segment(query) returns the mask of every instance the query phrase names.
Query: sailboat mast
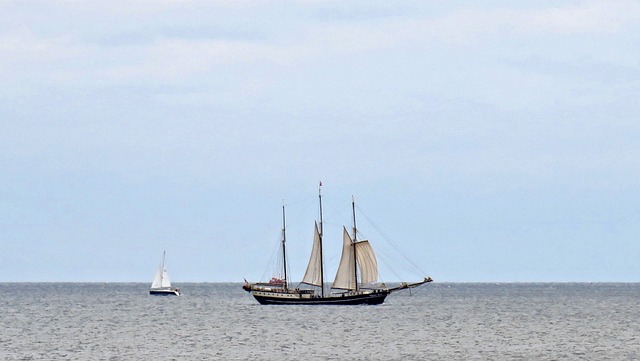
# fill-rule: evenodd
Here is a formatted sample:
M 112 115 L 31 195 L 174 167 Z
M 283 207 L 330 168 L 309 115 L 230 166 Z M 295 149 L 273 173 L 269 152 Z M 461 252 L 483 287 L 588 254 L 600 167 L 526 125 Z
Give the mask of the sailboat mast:
M 353 260 L 354 270 L 353 268 L 355 283 L 355 287 L 356 293 L 359 289 L 358 285 L 357 268 L 357 260 L 356 249 L 357 251 L 356 242 L 356 237 L 357 231 L 356 226 L 355 205 L 354 197 L 352 195 L 352 202 L 353 224 L 353 245 L 352 243 L 353 251 Z
M 288 289 L 287 273 L 286 256 L 286 233 L 285 228 L 286 230 L 285 217 L 285 207 L 283 203 L 282 210 L 282 244 L 283 258 L 283 262 L 284 286 L 285 290 Z
M 319 242 L 320 264 L 320 278 L 321 296 L 324 297 L 324 286 L 323 263 L 322 245 L 323 233 L 323 217 L 322 206 L 321 187 L 322 183 L 320 181 L 319 192 L 319 205 L 320 219 Z

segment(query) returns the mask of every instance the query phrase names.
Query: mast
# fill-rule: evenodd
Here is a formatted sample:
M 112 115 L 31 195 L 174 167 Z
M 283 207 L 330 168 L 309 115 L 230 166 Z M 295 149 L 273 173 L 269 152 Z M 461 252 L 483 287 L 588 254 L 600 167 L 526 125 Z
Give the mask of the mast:
M 356 235 L 357 231 L 356 226 L 355 207 L 355 203 L 353 195 L 352 198 L 352 202 L 353 224 L 353 239 L 352 243 L 353 251 L 353 268 L 355 283 L 355 291 L 357 292 L 359 289 L 358 285 L 357 268 L 357 258 L 356 249 L 357 251 L 356 242 Z
M 321 190 L 322 182 L 320 182 L 319 185 L 319 202 L 320 222 L 319 239 L 320 264 L 321 293 L 321 297 L 324 297 L 324 286 L 323 263 L 322 245 L 323 229 L 323 220 L 322 203 Z
M 285 207 L 283 203 L 282 210 L 282 218 L 283 216 L 282 223 L 282 242 L 283 260 L 284 282 L 284 287 L 286 291 L 288 288 L 287 274 L 286 255 L 286 250 L 285 246 L 286 242 L 286 234 L 285 227 L 286 229 L 285 218 Z

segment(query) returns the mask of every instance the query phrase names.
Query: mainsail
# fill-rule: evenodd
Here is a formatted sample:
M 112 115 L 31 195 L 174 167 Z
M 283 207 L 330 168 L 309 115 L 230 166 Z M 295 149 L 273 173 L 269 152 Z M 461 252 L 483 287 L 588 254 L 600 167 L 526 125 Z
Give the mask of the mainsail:
M 320 248 L 321 246 L 321 241 L 317 223 L 316 221 L 314 229 L 314 237 L 313 246 L 308 265 L 307 269 L 303 278 L 302 283 L 322 287 L 322 261 Z
M 155 277 L 151 286 L 151 288 L 160 288 L 162 284 L 162 269 L 163 268 L 159 267 L 156 273 Z
M 171 283 L 169 275 L 167 271 L 164 266 L 165 266 L 165 255 L 163 252 L 163 258 L 161 263 L 157 271 L 153 282 L 151 286 L 151 288 L 160 288 L 171 287 Z
M 163 272 L 161 284 L 161 287 L 171 287 L 171 285 L 170 278 L 168 273 L 165 268 L 163 271 Z

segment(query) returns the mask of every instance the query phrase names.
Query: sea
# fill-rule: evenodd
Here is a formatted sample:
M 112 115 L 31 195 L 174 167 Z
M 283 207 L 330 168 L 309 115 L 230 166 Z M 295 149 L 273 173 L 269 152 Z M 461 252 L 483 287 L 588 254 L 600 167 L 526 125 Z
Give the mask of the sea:
M 158 297 L 148 295 L 148 283 L 0 283 L 0 360 L 378 360 L 640 360 L 640 283 L 434 283 L 390 295 L 384 304 L 376 306 L 261 306 L 236 283 L 179 283 L 183 295 L 178 297 Z

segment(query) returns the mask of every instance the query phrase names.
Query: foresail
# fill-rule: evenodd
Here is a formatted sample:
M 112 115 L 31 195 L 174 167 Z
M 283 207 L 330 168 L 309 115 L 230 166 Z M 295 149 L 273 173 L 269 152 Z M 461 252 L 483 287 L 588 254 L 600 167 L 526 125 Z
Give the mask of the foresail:
M 346 229 L 343 226 L 343 247 L 341 259 L 335 279 L 332 288 L 336 289 L 355 290 L 356 288 L 356 280 L 354 270 L 354 256 L 353 243 Z
M 322 281 L 321 272 L 322 262 L 320 249 L 321 245 L 320 243 L 321 241 L 317 223 L 315 223 L 314 230 L 314 237 L 313 246 L 310 257 L 307 269 L 303 278 L 302 283 L 318 286 L 322 286 Z
M 365 284 L 374 283 L 378 280 L 378 269 L 377 260 L 373 249 L 371 245 L 368 240 L 365 240 L 355 243 L 356 249 L 356 255 L 358 267 L 360 271 L 361 279 L 361 284 Z

